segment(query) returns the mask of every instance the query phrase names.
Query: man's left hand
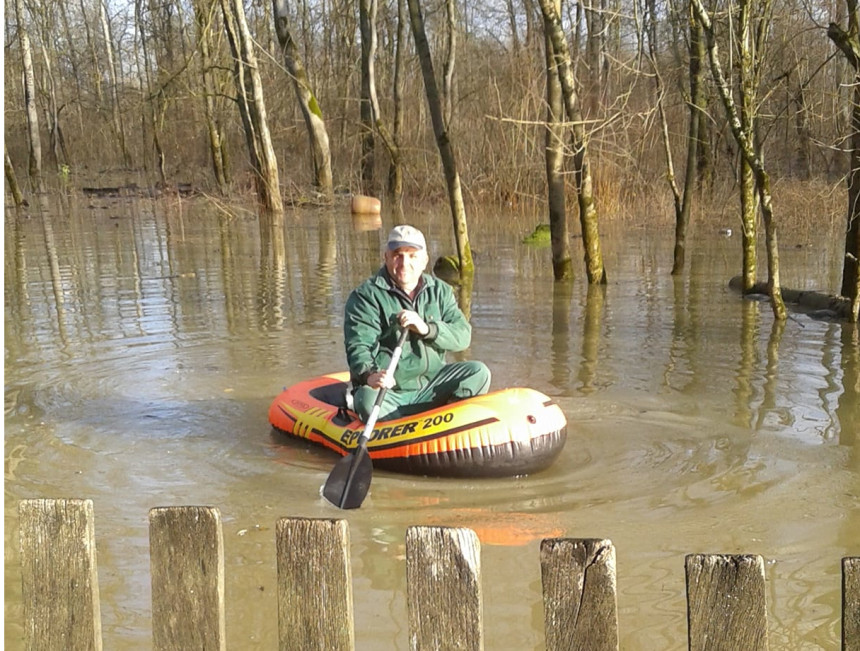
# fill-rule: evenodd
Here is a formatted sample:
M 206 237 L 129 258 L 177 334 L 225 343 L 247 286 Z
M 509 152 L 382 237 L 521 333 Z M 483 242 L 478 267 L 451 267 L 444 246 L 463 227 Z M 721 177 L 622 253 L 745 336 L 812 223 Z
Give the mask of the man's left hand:
M 402 310 L 397 316 L 398 321 L 403 328 L 407 328 L 412 331 L 424 336 L 428 334 L 430 329 L 428 324 L 415 312 L 410 310 Z

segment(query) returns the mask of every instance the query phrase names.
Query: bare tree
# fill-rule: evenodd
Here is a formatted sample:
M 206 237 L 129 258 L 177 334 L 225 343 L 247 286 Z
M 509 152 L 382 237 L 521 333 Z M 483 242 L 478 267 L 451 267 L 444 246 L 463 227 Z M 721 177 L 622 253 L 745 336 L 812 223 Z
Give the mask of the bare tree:
M 216 88 L 214 78 L 214 64 L 212 58 L 212 25 L 215 15 L 215 3 L 204 0 L 194 0 L 194 9 L 197 28 L 197 39 L 200 57 L 200 71 L 202 86 L 204 117 L 206 122 L 207 136 L 213 172 L 218 188 L 222 194 L 226 193 L 229 180 L 229 168 L 228 164 L 225 137 L 222 126 L 216 117 L 215 104 Z
M 768 288 L 775 319 L 782 320 L 788 317 L 782 296 L 779 275 L 779 255 L 775 220 L 773 212 L 770 179 L 759 154 L 755 139 L 750 139 L 735 104 L 731 87 L 723 72 L 712 21 L 709 14 L 700 0 L 691 0 L 696 14 L 702 25 L 706 39 L 708 54 L 712 75 L 719 91 L 732 133 L 744 159 L 752 169 L 766 231 L 766 245 L 768 260 Z
M 598 229 L 598 215 L 593 190 L 593 182 L 587 148 L 587 141 L 579 99 L 571 66 L 571 57 L 559 16 L 551 0 L 539 0 L 545 26 L 548 30 L 554 53 L 555 69 L 561 85 L 567 117 L 572 124 L 572 139 L 574 171 L 583 241 L 587 276 L 591 284 L 606 283 L 606 274 L 603 262 Z
M 389 145 L 390 159 L 387 190 L 391 205 L 399 211 L 403 193 L 403 166 L 400 148 L 403 120 L 403 85 L 402 80 L 403 58 L 403 50 L 406 44 L 406 31 L 405 0 L 397 0 L 397 21 L 393 67 L 392 94 L 393 109 L 391 141 Z
M 220 0 L 227 35 L 234 61 L 234 79 L 239 110 L 243 125 L 258 197 L 263 208 L 268 213 L 279 214 L 284 211 L 280 192 L 278 168 L 269 130 L 262 83 L 256 56 L 254 52 L 254 41 L 248 28 L 242 0 Z
M 457 247 L 460 277 L 464 280 L 471 279 L 474 273 L 474 264 L 468 234 L 465 207 L 463 200 L 461 185 L 453 148 L 445 122 L 431 54 L 426 35 L 423 15 L 418 0 L 408 0 L 413 37 L 420 61 L 426 96 L 438 148 L 444 170 Z
M 19 41 L 21 49 L 24 86 L 24 102 L 27 120 L 28 136 L 29 159 L 28 168 L 30 180 L 33 190 L 41 192 L 43 188 L 41 138 L 40 140 L 38 114 L 35 97 L 35 79 L 30 41 L 27 27 L 25 23 L 24 7 L 22 0 L 15 0 L 15 10 Z
M 374 114 L 371 95 L 375 95 L 375 76 L 374 65 L 376 49 L 376 22 L 377 0 L 359 0 L 359 22 L 361 37 L 360 41 L 361 49 L 361 81 L 359 111 L 362 130 L 361 137 L 361 189 L 364 194 L 376 195 L 375 180 L 375 143 Z
M 292 79 L 301 112 L 304 118 L 309 137 L 313 169 L 313 184 L 324 196 L 330 196 L 333 191 L 333 181 L 331 163 L 331 156 L 328 134 L 320 105 L 312 90 L 304 65 L 290 27 L 288 6 L 286 0 L 273 0 L 273 9 L 276 32 L 287 69 Z
M 396 33 L 396 51 L 394 63 L 394 83 L 393 94 L 395 119 L 394 132 L 390 131 L 382 118 L 376 83 L 377 19 L 378 0 L 359 0 L 362 47 L 362 122 L 364 133 L 362 149 L 363 170 L 362 175 L 364 192 L 374 194 L 373 181 L 375 172 L 372 165 L 374 144 L 373 133 L 379 134 L 388 153 L 390 161 L 388 193 L 393 205 L 399 205 L 402 192 L 402 166 L 400 149 L 397 138 L 402 120 L 402 100 L 400 84 L 402 42 L 405 38 L 405 30 L 403 26 L 403 0 L 398 0 L 398 23 Z M 364 170 L 365 162 L 372 168 Z M 368 129 L 372 132 L 368 140 L 367 134 Z M 368 115 L 363 114 L 367 106 Z
M 550 39 L 551 26 L 547 24 L 545 28 L 546 96 L 545 162 L 546 168 L 548 204 L 551 238 L 553 272 L 555 280 L 566 280 L 573 277 L 573 268 L 570 249 L 570 238 L 566 210 L 566 204 L 564 166 L 564 138 L 565 130 L 561 123 L 564 117 L 564 106 L 561 85 L 559 81 L 557 55 Z M 560 10 L 561 0 L 554 0 L 556 11 Z
M 847 223 L 841 289 L 841 294 L 852 300 L 851 319 L 856 323 L 860 314 L 860 19 L 856 0 L 846 0 L 848 27 L 847 31 L 834 22 L 829 25 L 828 35 L 844 55 L 853 70 L 853 100 L 851 110 L 849 141 L 849 169 L 847 177 L 848 200 Z
M 143 65 L 141 70 L 142 86 L 148 92 L 144 106 L 149 110 L 142 119 L 143 124 L 148 124 L 152 138 L 152 144 L 155 151 L 156 161 L 156 168 L 160 185 L 165 188 L 167 184 L 165 165 L 165 153 L 162 145 L 161 126 L 165 105 L 163 88 L 154 81 L 155 74 L 148 45 L 149 40 L 144 28 L 143 5 L 143 0 L 135 0 L 136 16 L 136 24 L 139 31 L 140 43 L 142 51 Z
M 119 80 L 119 73 L 115 54 L 111 27 L 108 18 L 105 0 L 98 0 L 99 6 L 99 14 L 105 46 L 105 54 L 107 58 L 107 68 L 110 79 L 111 101 L 111 113 L 115 135 L 118 141 L 123 161 L 126 166 L 131 166 L 131 160 L 127 146 L 124 126 L 120 109 Z
M 700 143 L 699 136 L 700 118 L 704 101 L 702 63 L 705 53 L 700 24 L 691 7 L 687 7 L 689 30 L 689 89 L 686 163 L 683 188 L 679 188 L 675 176 L 675 169 L 669 131 L 670 127 L 665 104 L 667 91 L 658 62 L 658 43 L 657 36 L 658 14 L 655 0 L 646 0 L 645 29 L 648 45 L 648 57 L 654 73 L 656 100 L 667 167 L 667 181 L 672 192 L 675 218 L 675 234 L 672 275 L 679 275 L 684 270 L 687 247 L 687 235 L 690 219 L 692 199 L 695 190 L 697 153 Z

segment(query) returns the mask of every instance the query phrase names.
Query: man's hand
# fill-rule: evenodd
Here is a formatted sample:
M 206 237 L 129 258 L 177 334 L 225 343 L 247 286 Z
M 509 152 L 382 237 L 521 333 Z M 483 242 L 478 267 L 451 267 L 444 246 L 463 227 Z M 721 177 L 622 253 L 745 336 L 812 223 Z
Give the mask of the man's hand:
M 430 329 L 428 324 L 415 312 L 410 310 L 403 310 L 397 314 L 398 321 L 403 328 L 407 328 L 412 331 L 424 336 L 428 334 Z
M 367 378 L 367 386 L 378 389 L 385 388 L 390 389 L 394 387 L 395 383 L 393 375 L 389 376 L 386 370 L 381 370 L 370 374 Z

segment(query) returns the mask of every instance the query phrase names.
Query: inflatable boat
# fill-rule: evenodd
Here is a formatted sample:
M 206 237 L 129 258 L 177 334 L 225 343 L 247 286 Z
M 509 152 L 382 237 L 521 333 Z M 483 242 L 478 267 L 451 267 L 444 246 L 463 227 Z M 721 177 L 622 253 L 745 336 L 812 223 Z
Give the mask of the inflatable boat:
M 566 418 L 558 405 L 543 393 L 527 388 L 508 388 L 456 402 L 422 413 L 397 419 L 377 422 L 367 446 L 375 468 L 414 474 L 454 477 L 497 477 L 529 474 L 546 468 L 557 458 L 566 441 Z M 272 403 L 269 410 L 269 422 L 280 432 L 319 444 L 345 455 L 354 449 L 365 425 L 347 408 L 346 397 L 349 375 L 344 371 L 310 379 L 285 389 Z

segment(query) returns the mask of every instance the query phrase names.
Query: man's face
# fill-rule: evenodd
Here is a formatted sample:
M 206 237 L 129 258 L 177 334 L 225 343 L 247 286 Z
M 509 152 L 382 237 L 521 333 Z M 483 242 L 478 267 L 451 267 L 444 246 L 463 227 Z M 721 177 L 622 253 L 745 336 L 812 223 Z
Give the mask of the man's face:
M 393 251 L 386 249 L 384 257 L 387 270 L 390 276 L 397 284 L 401 288 L 407 291 L 414 289 L 418 282 L 428 263 L 428 256 L 426 250 L 410 247 L 401 247 Z

